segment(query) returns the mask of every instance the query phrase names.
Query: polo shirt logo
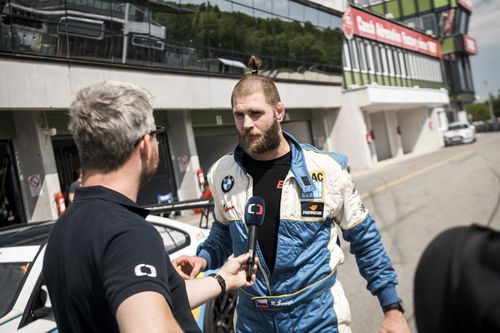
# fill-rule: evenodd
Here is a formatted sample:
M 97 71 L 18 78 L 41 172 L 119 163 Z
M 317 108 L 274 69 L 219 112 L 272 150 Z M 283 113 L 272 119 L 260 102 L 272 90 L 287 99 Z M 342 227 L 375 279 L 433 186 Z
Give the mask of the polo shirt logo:
M 157 271 L 155 267 L 151 265 L 144 264 L 140 264 L 134 267 L 136 268 L 134 269 L 135 275 L 139 277 L 142 276 L 157 277 Z

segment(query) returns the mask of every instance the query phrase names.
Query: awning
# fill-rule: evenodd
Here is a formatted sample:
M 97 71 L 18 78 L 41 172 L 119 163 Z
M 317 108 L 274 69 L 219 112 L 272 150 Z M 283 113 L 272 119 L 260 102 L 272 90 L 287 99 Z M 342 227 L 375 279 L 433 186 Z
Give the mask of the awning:
M 231 60 L 223 58 L 218 58 L 218 60 L 224 64 L 224 65 L 246 69 L 246 67 L 242 62 L 234 60 Z

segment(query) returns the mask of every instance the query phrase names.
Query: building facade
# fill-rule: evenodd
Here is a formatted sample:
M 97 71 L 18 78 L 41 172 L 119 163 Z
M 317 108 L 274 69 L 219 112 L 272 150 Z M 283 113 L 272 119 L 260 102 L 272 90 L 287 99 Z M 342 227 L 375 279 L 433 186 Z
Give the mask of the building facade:
M 467 33 L 473 9 L 471 0 L 376 0 L 353 0 L 355 4 L 382 16 L 391 18 L 408 26 L 416 28 L 440 40 L 442 52 L 442 60 L 445 72 L 446 87 L 449 91 L 450 101 L 450 107 L 448 117 L 450 121 L 459 120 L 467 120 L 464 111 L 464 104 L 470 103 L 475 100 L 475 94 L 470 61 L 470 57 L 478 53 L 477 41 Z
M 154 97 L 156 124 L 167 127 L 167 142 L 160 147 L 161 162 L 158 174 L 139 194 L 139 203 L 150 204 L 169 198 L 180 200 L 197 198 L 201 194 L 197 174 L 198 169 L 206 171 L 218 157 L 233 150 L 237 142 L 230 102 L 232 87 L 247 70 L 245 63 L 251 54 L 257 54 L 264 62 L 263 74 L 270 76 L 276 82 L 287 111 L 283 127 L 302 142 L 312 144 L 325 151 L 338 151 L 348 155 L 352 170 L 374 167 L 378 161 L 408 153 L 432 150 L 443 144 L 438 129 L 441 123 L 440 114 L 448 103 L 447 93 L 443 88 L 443 66 L 439 49 L 427 50 L 405 47 L 367 35 L 354 25 L 352 33 L 345 34 L 346 12 L 375 16 L 358 8 L 347 7 L 344 1 L 241 0 L 237 1 L 216 0 L 140 1 L 54 0 L 8 0 L 0 2 L 0 152 L 1 162 L 0 225 L 57 218 L 56 193 L 66 193 L 79 165 L 78 153 L 67 127 L 68 121 L 67 109 L 78 90 L 86 86 L 107 80 L 129 81 L 148 89 Z M 415 30 L 404 28 L 414 38 L 429 38 Z M 390 30 L 399 24 L 377 17 Z

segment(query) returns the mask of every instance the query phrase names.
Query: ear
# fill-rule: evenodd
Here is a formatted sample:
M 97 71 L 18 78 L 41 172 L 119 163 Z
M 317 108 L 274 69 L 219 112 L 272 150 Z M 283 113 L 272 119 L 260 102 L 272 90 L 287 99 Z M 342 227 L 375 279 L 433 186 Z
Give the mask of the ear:
M 139 146 L 139 148 L 141 159 L 145 159 L 147 162 L 151 157 L 151 144 L 150 135 L 148 134 L 146 134 L 143 138 Z
M 285 114 L 285 107 L 283 103 L 282 102 L 278 102 L 275 107 L 276 117 L 278 121 L 278 122 L 282 122 L 284 120 Z

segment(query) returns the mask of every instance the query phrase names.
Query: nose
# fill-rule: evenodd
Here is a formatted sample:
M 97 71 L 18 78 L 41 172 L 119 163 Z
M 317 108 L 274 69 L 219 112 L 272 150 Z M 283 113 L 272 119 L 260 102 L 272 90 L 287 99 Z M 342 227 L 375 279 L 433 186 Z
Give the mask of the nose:
M 251 130 L 254 126 L 253 120 L 247 115 L 245 115 L 243 119 L 243 129 L 247 130 Z

